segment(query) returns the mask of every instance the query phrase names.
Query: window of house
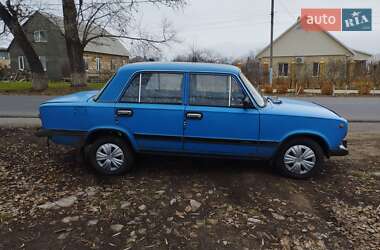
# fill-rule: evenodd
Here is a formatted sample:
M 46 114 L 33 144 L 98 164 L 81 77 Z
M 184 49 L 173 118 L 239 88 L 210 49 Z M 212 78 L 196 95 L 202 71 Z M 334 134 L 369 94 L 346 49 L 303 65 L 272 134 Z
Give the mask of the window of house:
M 96 60 L 96 71 L 99 72 L 101 71 L 101 58 L 97 57 Z
M 85 70 L 88 71 L 89 67 L 88 61 L 85 57 L 84 59 L 84 65 L 85 63 L 84 67 L 85 65 Z
M 3 59 L 4 60 L 9 58 L 9 55 L 7 51 L 0 51 L 0 59 Z
M 319 77 L 320 75 L 320 63 L 313 63 L 313 77 Z
M 278 72 L 279 76 L 285 77 L 289 76 L 288 75 L 289 64 L 287 63 L 279 63 L 278 66 L 279 64 Z
M 123 102 L 152 103 L 169 104 L 182 104 L 182 94 L 183 74 L 169 73 L 141 73 L 136 76 L 132 81 L 129 86 L 122 99 Z
M 43 67 L 44 71 L 47 71 L 47 61 L 46 56 L 39 56 L 39 59 Z
M 18 68 L 21 72 L 22 71 L 25 69 L 25 61 L 24 56 L 18 56 Z
M 116 60 L 112 59 L 111 58 L 110 65 L 111 70 L 116 70 L 116 66 L 115 61 Z
M 223 75 L 199 74 L 192 74 L 190 77 L 190 105 L 210 106 L 231 107 L 242 107 L 244 95 L 242 90 L 240 86 L 231 76 Z
M 37 30 L 39 31 L 35 31 L 34 34 L 34 41 L 37 42 L 46 42 L 48 41 L 47 36 L 47 31 L 45 30 Z

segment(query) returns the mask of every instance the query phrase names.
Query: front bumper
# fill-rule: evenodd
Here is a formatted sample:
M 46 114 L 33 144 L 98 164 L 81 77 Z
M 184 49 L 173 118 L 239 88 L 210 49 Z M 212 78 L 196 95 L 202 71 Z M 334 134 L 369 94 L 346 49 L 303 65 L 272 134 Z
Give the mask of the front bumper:
M 337 150 L 330 150 L 329 155 L 330 156 L 344 156 L 349 154 L 349 153 L 347 145 L 347 141 L 345 140 L 343 140 L 341 145 L 339 145 L 339 149 Z

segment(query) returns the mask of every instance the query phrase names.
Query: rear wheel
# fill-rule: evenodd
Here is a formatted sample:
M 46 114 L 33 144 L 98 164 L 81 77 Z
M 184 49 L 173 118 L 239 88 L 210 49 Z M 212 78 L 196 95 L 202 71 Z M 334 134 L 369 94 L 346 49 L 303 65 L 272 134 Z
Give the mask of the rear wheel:
M 95 140 L 94 143 L 89 146 L 88 156 L 87 156 L 90 163 L 99 173 L 106 175 L 116 175 L 124 173 L 132 169 L 134 162 L 134 156 L 131 148 L 125 141 L 120 138 L 111 136 L 107 136 Z
M 277 155 L 275 162 L 276 167 L 279 171 L 282 174 L 289 177 L 300 179 L 308 178 L 320 172 L 324 164 L 324 158 L 325 156 L 321 147 L 318 143 L 310 139 L 306 138 L 296 138 L 284 144 L 280 149 Z

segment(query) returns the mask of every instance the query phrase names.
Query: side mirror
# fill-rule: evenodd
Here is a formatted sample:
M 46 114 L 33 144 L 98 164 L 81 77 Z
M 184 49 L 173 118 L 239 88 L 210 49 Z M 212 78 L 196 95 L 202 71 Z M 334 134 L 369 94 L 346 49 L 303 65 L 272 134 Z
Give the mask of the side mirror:
M 251 108 L 253 107 L 250 99 L 248 96 L 245 96 L 242 101 L 243 107 L 244 108 L 246 109 Z

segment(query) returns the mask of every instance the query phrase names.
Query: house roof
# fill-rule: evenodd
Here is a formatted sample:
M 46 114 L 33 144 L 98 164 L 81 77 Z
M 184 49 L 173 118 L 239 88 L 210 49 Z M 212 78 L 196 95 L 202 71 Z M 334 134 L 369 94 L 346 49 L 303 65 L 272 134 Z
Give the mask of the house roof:
M 351 56 L 354 56 L 355 54 L 354 50 L 350 49 L 350 48 L 340 41 L 330 33 L 327 31 L 323 30 L 320 32 L 323 32 L 325 34 L 342 48 Z M 297 27 L 301 23 L 301 19 L 299 18 L 298 18 L 296 23 L 295 23 L 279 36 L 273 41 L 273 45 L 274 45 L 282 38 L 288 34 Z M 270 45 L 268 45 L 260 51 L 259 52 L 256 56 L 258 58 L 264 57 L 263 56 L 264 52 L 266 52 L 270 47 Z
M 85 52 L 90 52 L 106 54 L 113 55 L 125 56 L 129 56 L 127 49 L 123 46 L 119 39 L 115 38 L 107 37 L 100 37 L 89 42 L 84 49 Z M 64 22 L 63 17 L 50 14 L 51 13 L 36 12 L 48 18 L 51 22 L 59 27 L 60 31 L 64 34 Z M 92 33 L 95 35 L 102 34 L 111 35 L 108 31 L 99 27 L 95 27 Z M 79 30 L 80 38 L 82 35 L 86 25 L 80 25 Z
M 362 51 L 358 50 L 354 50 L 355 54 L 353 57 L 353 60 L 369 60 L 373 59 L 373 55 L 369 53 Z

